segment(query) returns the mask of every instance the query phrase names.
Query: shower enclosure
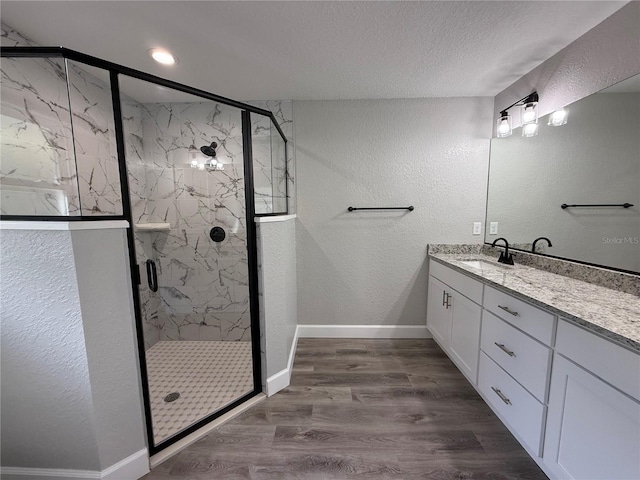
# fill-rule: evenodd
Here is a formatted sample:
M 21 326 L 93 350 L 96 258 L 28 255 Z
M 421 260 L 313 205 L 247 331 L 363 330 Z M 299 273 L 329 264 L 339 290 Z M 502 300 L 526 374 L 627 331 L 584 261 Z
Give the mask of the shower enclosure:
M 128 220 L 128 239 L 148 437 L 151 453 L 157 452 L 261 391 L 256 238 L 253 216 L 287 214 L 288 206 L 287 141 L 272 112 L 61 48 L 45 47 L 2 47 L 2 163 L 0 167 L 0 209 L 3 220 Z

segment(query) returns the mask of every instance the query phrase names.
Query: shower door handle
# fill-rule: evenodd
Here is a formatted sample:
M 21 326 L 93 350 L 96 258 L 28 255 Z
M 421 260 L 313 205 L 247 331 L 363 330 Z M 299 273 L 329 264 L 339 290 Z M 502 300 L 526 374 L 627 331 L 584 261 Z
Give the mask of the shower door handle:
M 157 292 L 158 288 L 157 274 L 155 262 L 150 259 L 146 261 L 146 267 L 148 283 L 149 287 L 152 292 Z

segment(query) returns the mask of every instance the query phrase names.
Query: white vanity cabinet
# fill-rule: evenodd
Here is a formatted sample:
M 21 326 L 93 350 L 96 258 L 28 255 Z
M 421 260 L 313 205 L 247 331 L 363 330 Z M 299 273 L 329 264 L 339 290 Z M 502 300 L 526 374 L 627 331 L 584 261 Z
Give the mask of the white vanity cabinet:
M 449 287 L 435 277 L 429 276 L 429 283 L 427 325 L 434 338 L 441 347 L 446 351 L 449 349 L 451 332 L 451 315 L 447 305 L 447 290 L 452 291 Z
M 481 309 L 480 303 L 482 296 L 483 285 L 479 282 L 432 261 L 430 268 L 427 326 L 435 339 L 452 360 L 475 386 L 477 382 L 478 358 L 480 337 Z
M 436 340 L 537 463 L 552 480 L 640 480 L 640 354 L 540 308 L 435 261 L 430 261 L 429 298 L 427 325 Z
M 481 357 L 479 373 L 479 390 L 492 408 L 505 422 L 509 428 L 534 457 L 539 458 L 542 452 L 543 433 L 546 416 L 546 404 L 552 351 L 551 346 L 555 324 L 554 316 L 514 297 L 486 285 L 483 300 L 483 321 L 481 335 Z
M 640 480 L 640 356 L 615 344 L 561 320 L 558 327 L 558 335 L 553 367 L 543 460 L 549 471 L 558 479 Z

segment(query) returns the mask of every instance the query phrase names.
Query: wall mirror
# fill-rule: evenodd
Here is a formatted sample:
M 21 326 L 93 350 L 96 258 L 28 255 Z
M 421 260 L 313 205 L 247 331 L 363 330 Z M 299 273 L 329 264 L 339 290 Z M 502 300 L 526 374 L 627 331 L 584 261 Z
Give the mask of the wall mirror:
M 538 136 L 526 138 L 521 135 L 521 129 L 514 129 L 512 136 L 492 139 L 491 146 L 485 241 L 491 244 L 496 238 L 504 237 L 517 249 L 531 251 L 533 239 L 543 236 L 551 239 L 551 248 L 544 242 L 537 242 L 536 251 L 542 254 L 640 274 L 640 74 L 566 106 L 568 117 L 566 125 L 549 126 L 549 116 L 538 118 L 539 130 Z

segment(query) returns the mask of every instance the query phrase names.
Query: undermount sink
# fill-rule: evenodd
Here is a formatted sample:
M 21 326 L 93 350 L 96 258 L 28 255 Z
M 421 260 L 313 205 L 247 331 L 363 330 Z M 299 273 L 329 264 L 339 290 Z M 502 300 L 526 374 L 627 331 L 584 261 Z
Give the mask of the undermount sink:
M 486 270 L 490 269 L 495 270 L 501 270 L 507 268 L 506 266 L 499 265 L 495 263 L 483 260 L 477 259 L 473 259 L 471 260 L 460 261 L 461 263 L 467 266 L 475 269 Z

